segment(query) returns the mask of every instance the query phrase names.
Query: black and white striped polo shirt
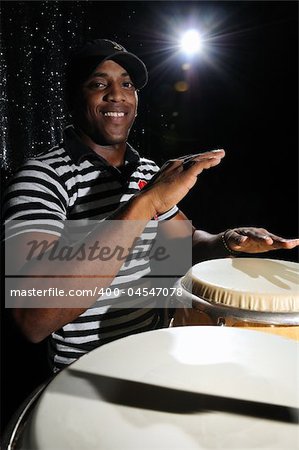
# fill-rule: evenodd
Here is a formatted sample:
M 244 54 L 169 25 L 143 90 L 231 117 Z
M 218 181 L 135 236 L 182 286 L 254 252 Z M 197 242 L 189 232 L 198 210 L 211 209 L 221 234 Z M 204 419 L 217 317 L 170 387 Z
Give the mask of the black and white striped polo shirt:
M 78 221 L 81 228 L 90 220 L 104 220 L 139 191 L 143 184 L 151 179 L 159 169 L 153 161 L 143 158 L 128 144 L 125 158 L 125 164 L 121 169 L 113 167 L 81 142 L 72 126 L 65 128 L 63 144 L 54 147 L 49 151 L 27 161 L 11 180 L 5 194 L 4 205 L 4 215 L 6 224 L 10 224 L 10 236 L 34 230 L 60 235 L 65 221 Z M 83 354 L 103 344 L 128 335 L 161 327 L 165 322 L 164 311 L 158 309 L 153 298 L 131 297 L 126 299 L 126 309 L 121 308 L 121 297 L 116 303 L 102 295 L 95 304 L 72 322 L 52 334 L 49 341 L 50 357 L 54 370 L 62 368 L 74 361 Z M 123 265 L 118 275 L 112 282 L 113 287 L 123 286 L 135 280 L 140 280 L 151 272 L 148 258 L 142 261 L 138 258 L 138 264 L 132 257 L 129 263 Z M 151 220 L 140 238 L 148 242 L 155 238 L 156 222 Z M 158 217 L 158 220 L 170 219 L 179 210 L 175 207 L 166 213 Z

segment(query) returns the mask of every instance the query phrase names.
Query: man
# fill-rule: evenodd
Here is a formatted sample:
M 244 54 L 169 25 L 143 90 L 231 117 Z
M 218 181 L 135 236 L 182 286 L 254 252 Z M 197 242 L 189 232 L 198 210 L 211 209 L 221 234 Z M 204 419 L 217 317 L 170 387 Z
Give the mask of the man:
M 22 288 L 28 288 L 30 276 L 35 278 L 35 287 L 50 294 L 53 283 L 60 274 L 68 275 L 59 279 L 59 286 L 65 292 L 78 292 L 88 280 L 88 288 L 94 289 L 95 295 L 80 299 L 80 304 L 73 303 L 68 306 L 58 295 L 51 297 L 46 305 L 27 308 L 21 304 L 13 310 L 14 317 L 24 334 L 33 342 L 38 342 L 50 336 L 50 353 L 54 370 L 60 369 L 94 348 L 112 340 L 134 333 L 159 328 L 165 323 L 165 314 L 150 301 L 143 301 L 139 298 L 132 299 L 132 303 L 123 308 L 120 300 L 117 307 L 105 302 L 105 290 L 110 286 L 127 286 L 127 281 L 136 280 L 140 283 L 151 271 L 149 259 L 137 262 L 134 258 L 134 245 L 139 237 L 151 233 L 155 223 L 167 220 L 169 224 L 178 223 L 182 224 L 178 238 L 186 237 L 192 232 L 193 254 L 195 261 L 234 255 L 243 252 L 253 253 L 295 247 L 299 241 L 282 239 L 263 229 L 251 228 L 238 228 L 215 235 L 185 227 L 187 219 L 176 206 L 195 184 L 200 173 L 219 164 L 224 156 L 223 149 L 180 158 L 167 162 L 160 171 L 153 161 L 142 158 L 126 141 L 137 113 L 138 91 L 147 83 L 147 70 L 142 61 L 115 42 L 99 39 L 88 43 L 73 57 L 68 69 L 67 82 L 67 100 L 73 119 L 73 126 L 65 130 L 63 144 L 27 162 L 10 183 L 6 199 L 6 217 L 10 226 L 9 253 L 15 255 L 14 264 L 29 279 L 22 278 Z M 83 230 L 89 220 L 96 224 L 85 236 L 84 245 L 92 249 L 95 242 L 105 243 L 109 249 L 123 249 L 128 262 L 114 256 L 106 259 L 84 258 L 70 260 L 66 265 L 53 265 L 49 258 L 40 262 L 40 258 L 28 258 L 28 244 L 47 242 L 44 253 L 48 256 L 52 244 L 57 243 L 66 220 L 79 224 L 79 229 Z M 99 296 L 100 288 L 104 294 Z

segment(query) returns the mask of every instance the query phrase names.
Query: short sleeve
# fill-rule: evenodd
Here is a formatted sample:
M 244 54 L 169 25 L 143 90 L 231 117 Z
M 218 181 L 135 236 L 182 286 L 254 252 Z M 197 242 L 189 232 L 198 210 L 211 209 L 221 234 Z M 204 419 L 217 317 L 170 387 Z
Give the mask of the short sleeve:
M 5 239 L 27 232 L 37 231 L 44 232 L 60 236 L 63 228 L 63 221 L 65 220 L 68 201 L 68 196 L 64 184 L 53 168 L 48 165 L 43 161 L 31 159 L 27 161 L 17 172 L 9 182 L 3 196 L 3 214 L 5 229 Z
M 179 211 L 178 207 L 176 205 L 166 212 L 162 214 L 157 216 L 157 219 L 158 221 L 169 220 L 175 216 Z

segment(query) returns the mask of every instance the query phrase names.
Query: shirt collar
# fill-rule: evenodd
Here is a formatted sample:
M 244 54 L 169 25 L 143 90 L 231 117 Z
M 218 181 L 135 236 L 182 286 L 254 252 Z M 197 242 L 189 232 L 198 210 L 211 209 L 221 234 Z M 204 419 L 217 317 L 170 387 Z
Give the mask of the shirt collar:
M 72 125 L 70 125 L 65 128 L 63 133 L 63 137 L 65 148 L 74 163 L 78 164 L 85 158 L 97 163 L 98 166 L 111 167 L 111 166 L 107 160 L 96 153 L 93 150 L 83 143 Z M 137 165 L 140 160 L 140 155 L 131 145 L 127 143 L 126 151 L 125 156 L 125 161 L 124 165 Z

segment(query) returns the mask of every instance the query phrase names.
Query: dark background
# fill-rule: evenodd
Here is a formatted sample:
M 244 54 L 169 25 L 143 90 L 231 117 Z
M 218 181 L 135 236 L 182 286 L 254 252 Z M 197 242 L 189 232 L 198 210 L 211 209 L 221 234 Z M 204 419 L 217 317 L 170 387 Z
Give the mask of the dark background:
M 223 147 L 228 152 L 221 165 L 201 175 L 198 184 L 180 206 L 197 227 L 214 233 L 236 226 L 262 226 L 284 237 L 295 237 L 298 232 L 298 42 L 298 2 L 246 1 L 117 2 L 53 2 L 5 2 L 1 3 L 1 121 L 1 164 L 2 186 L 25 158 L 59 142 L 62 128 L 70 121 L 63 100 L 63 89 L 65 65 L 69 52 L 87 39 L 102 37 L 117 41 L 142 58 L 149 68 L 149 85 L 140 92 L 139 114 L 129 141 L 144 155 L 151 158 L 160 164 L 172 157 Z M 37 345 L 26 343 L 14 328 L 6 310 L 2 313 L 2 427 L 18 405 L 48 375 L 44 343 Z M 206 42 L 206 53 L 192 59 L 188 72 L 181 69 L 186 57 L 179 53 L 177 44 L 181 31 L 190 27 L 202 29 Z M 298 261 L 297 250 L 270 253 L 263 256 Z M 178 92 L 174 87 L 177 81 L 186 81 L 189 87 L 186 92 Z

